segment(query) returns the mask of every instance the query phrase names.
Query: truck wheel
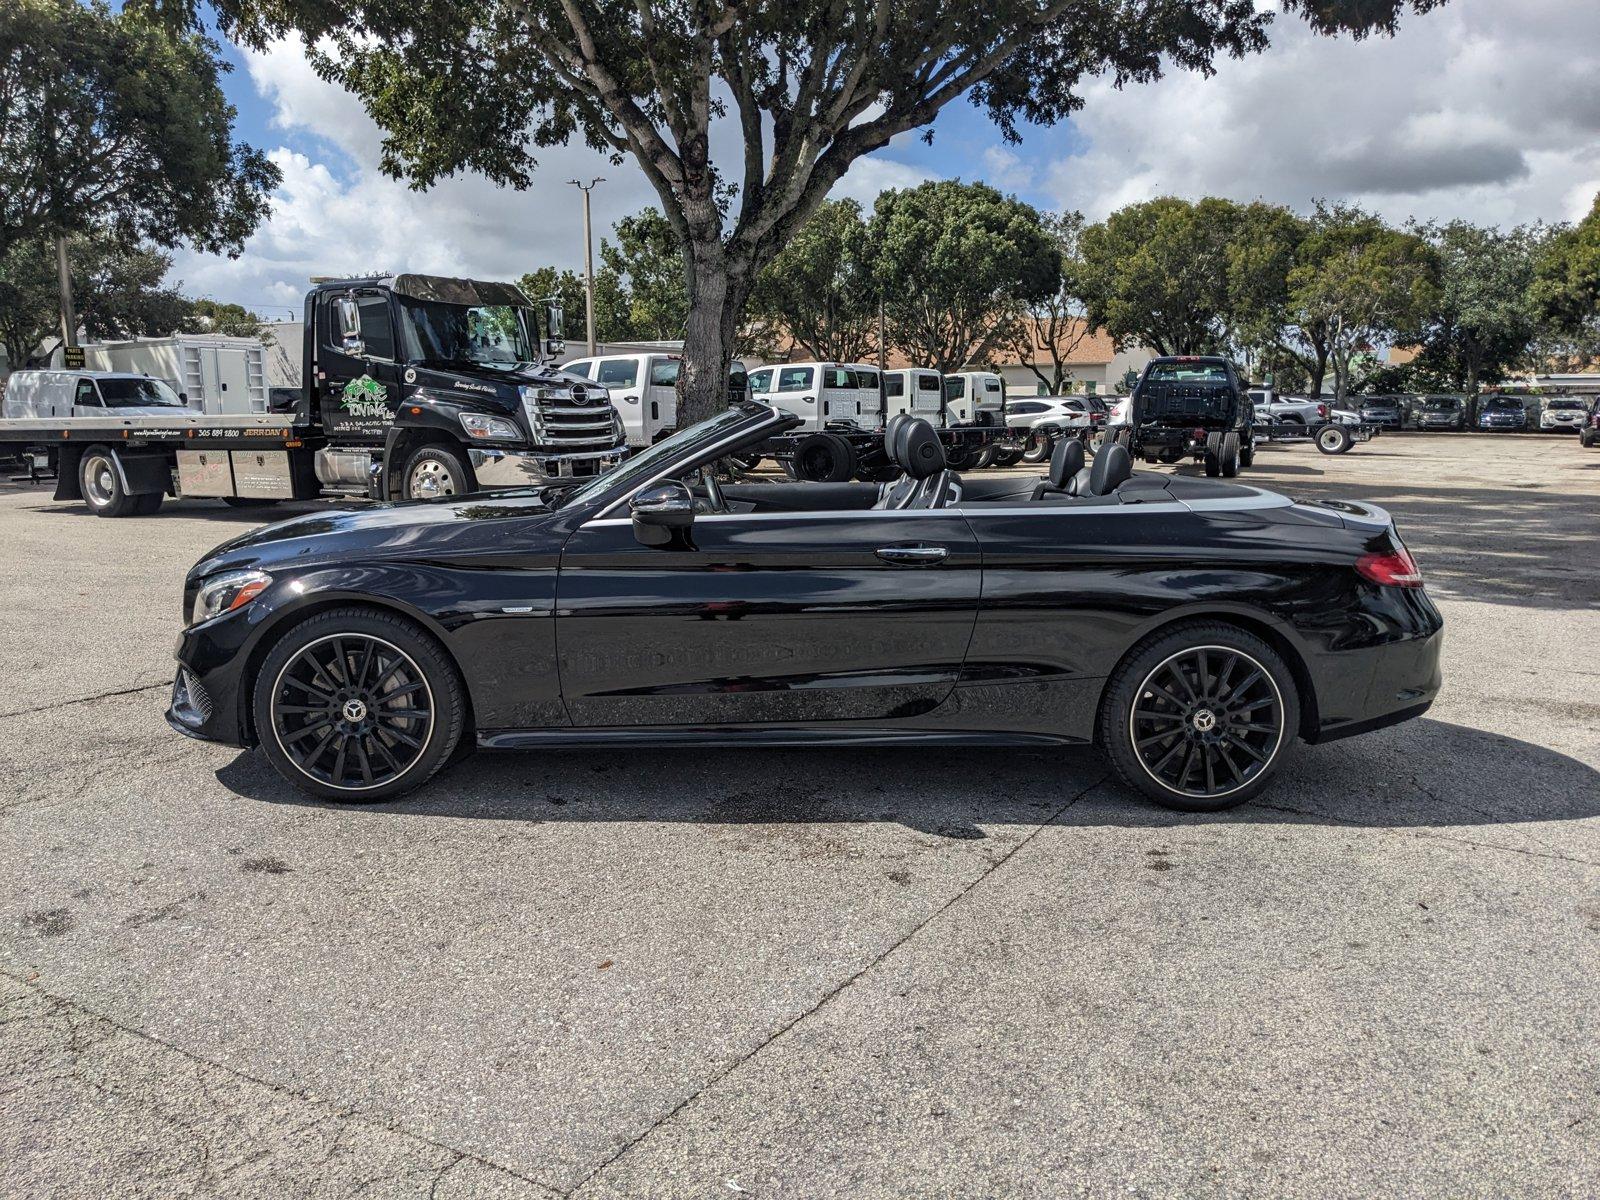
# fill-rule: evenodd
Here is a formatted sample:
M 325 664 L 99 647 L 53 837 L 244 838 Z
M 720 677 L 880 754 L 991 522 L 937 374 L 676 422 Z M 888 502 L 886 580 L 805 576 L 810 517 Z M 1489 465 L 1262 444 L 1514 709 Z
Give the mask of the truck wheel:
M 945 446 L 946 461 L 949 468 L 959 471 L 972 469 L 976 456 L 968 443 L 964 441 L 955 441 Z
M 424 446 L 415 451 L 407 460 L 403 477 L 402 498 L 407 500 L 418 499 L 435 499 L 466 494 L 472 490 L 466 466 L 453 451 L 439 446 Z
M 1352 440 L 1350 435 L 1341 424 L 1328 424 L 1316 433 L 1316 444 L 1319 451 L 1328 455 L 1342 454 L 1351 448 Z
M 322 612 L 289 630 L 269 651 L 252 685 L 254 722 L 261 750 L 283 778 L 301 789 L 335 800 L 373 802 L 389 799 L 422 785 L 446 763 L 461 737 L 467 720 L 464 688 L 448 655 L 416 625 L 400 616 L 353 605 Z
M 80 491 L 87 506 L 97 516 L 112 518 L 138 514 L 138 498 L 128 494 L 124 489 L 111 453 L 101 447 L 92 447 L 81 459 L 79 467 Z
M 1030 433 L 1021 456 L 1021 461 L 1034 464 L 1046 461 L 1053 455 L 1054 440 L 1048 433 L 1041 430 L 1035 430 Z
M 1206 477 L 1219 477 L 1222 473 L 1221 448 L 1221 438 L 1216 432 L 1208 435 L 1202 458 Z
M 1223 436 L 1221 443 L 1219 459 L 1222 477 L 1231 478 L 1238 476 L 1240 465 L 1240 449 L 1238 433 L 1230 431 Z
M 976 455 L 970 468 L 972 470 L 980 470 L 989 467 L 993 462 L 998 451 L 994 445 L 990 444 L 981 448 Z
M 1253 438 L 1241 443 L 1239 455 L 1240 465 L 1245 468 L 1253 467 L 1256 447 Z
M 822 432 L 812 434 L 800 442 L 795 451 L 794 458 L 795 471 L 799 479 L 812 482 L 842 482 L 850 480 L 857 468 L 856 455 L 849 442 L 838 434 Z
M 1011 450 L 997 451 L 994 460 L 994 465 L 1001 467 L 1011 467 L 1022 461 L 1023 454 L 1022 450 L 1013 449 Z
M 134 497 L 135 505 L 133 513 L 141 516 L 152 515 L 159 511 L 164 500 L 164 494 L 159 492 L 141 494 Z

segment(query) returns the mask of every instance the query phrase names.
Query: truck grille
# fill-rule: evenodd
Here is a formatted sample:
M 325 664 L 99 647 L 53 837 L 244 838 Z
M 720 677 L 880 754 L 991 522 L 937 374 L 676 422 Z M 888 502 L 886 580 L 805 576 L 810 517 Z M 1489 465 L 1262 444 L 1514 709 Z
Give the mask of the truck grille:
M 523 401 L 536 445 L 560 452 L 576 452 L 608 449 L 618 444 L 613 406 L 592 390 L 580 386 L 571 388 L 523 388 Z

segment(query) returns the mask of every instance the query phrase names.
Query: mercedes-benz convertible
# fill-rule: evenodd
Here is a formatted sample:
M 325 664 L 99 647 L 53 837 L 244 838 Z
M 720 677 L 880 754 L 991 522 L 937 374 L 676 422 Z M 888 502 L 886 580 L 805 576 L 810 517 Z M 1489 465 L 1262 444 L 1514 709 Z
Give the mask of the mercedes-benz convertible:
M 768 405 L 745 404 L 681 431 L 572 491 L 502 492 L 298 517 L 260 528 L 215 549 L 189 572 L 169 722 L 185 735 L 259 749 L 291 784 L 336 801 L 384 800 L 419 787 L 465 750 L 654 746 L 1100 746 L 1125 784 L 1174 809 L 1213 812 L 1245 801 L 1265 788 L 1295 741 L 1329 742 L 1423 714 L 1440 688 L 1441 619 L 1387 513 L 1361 503 L 1301 502 L 1238 483 L 1134 470 L 1124 448 L 1110 444 L 1086 465 L 1080 441 L 1059 442 L 1045 474 L 962 478 L 946 466 L 936 430 L 919 418 L 896 418 L 884 436 L 901 476 L 883 484 L 794 482 L 746 477 L 735 464 L 799 419 Z

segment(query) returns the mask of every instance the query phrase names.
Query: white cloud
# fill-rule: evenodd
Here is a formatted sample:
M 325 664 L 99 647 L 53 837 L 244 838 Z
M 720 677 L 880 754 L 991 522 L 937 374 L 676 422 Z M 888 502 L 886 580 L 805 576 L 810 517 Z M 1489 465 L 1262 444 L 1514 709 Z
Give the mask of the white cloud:
M 1271 50 L 1244 61 L 1224 61 L 1213 79 L 1178 73 L 1155 84 L 1118 91 L 1106 82 L 1091 84 L 1073 131 L 1090 144 L 1084 152 L 1051 159 L 1048 133 L 1028 139 L 1045 191 L 1055 203 L 1099 217 L 1123 204 L 1160 195 L 1257 197 L 1305 209 L 1313 198 L 1348 199 L 1377 209 L 1392 219 L 1461 217 L 1496 223 L 1574 219 L 1588 210 L 1600 180 L 1600 5 L 1561 0 L 1520 0 L 1516 3 L 1459 0 L 1436 12 L 1407 18 L 1398 37 L 1357 41 L 1313 37 L 1297 17 L 1278 17 Z

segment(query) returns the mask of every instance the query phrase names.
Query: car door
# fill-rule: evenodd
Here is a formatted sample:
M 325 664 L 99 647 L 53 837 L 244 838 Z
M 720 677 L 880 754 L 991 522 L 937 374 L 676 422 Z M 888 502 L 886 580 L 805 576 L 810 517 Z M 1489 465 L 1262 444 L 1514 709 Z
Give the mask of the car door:
M 330 296 L 317 306 L 317 395 L 325 429 L 345 439 L 378 442 L 384 438 L 402 401 L 396 337 L 390 296 L 380 291 L 355 292 L 363 351 L 358 356 L 345 351 L 340 329 L 337 305 Z
M 637 538 L 625 504 L 576 528 L 564 546 L 560 565 L 556 627 L 562 691 L 573 725 L 582 727 L 725 726 L 838 723 L 884 724 L 913 718 L 939 707 L 958 679 L 976 618 L 981 578 L 979 546 L 964 516 L 952 510 L 882 512 L 870 510 L 701 515 L 670 546 L 645 545 Z

